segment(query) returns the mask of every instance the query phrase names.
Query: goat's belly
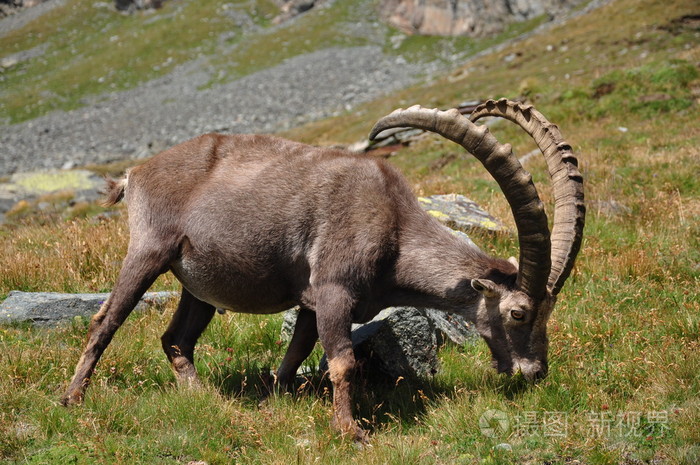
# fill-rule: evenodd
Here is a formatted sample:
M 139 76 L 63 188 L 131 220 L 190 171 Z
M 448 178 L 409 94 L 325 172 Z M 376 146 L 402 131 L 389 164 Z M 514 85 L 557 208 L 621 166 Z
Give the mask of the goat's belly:
M 267 314 L 280 312 L 292 307 L 296 304 L 290 292 L 289 287 L 280 276 L 265 270 L 242 273 L 240 270 L 214 266 L 210 263 L 202 265 L 189 260 L 183 259 L 173 264 L 170 269 L 184 287 L 195 297 L 216 307 L 236 312 L 244 313 Z

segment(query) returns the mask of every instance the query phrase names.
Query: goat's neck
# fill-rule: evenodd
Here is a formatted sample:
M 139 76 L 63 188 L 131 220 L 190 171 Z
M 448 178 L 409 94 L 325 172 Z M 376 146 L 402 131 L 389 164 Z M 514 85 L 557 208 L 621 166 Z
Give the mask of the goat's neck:
M 403 227 L 400 239 L 400 252 L 396 267 L 396 296 L 401 305 L 435 308 L 462 314 L 474 320 L 481 295 L 471 287 L 471 279 L 485 276 L 493 266 L 494 260 L 435 221 L 421 221 Z

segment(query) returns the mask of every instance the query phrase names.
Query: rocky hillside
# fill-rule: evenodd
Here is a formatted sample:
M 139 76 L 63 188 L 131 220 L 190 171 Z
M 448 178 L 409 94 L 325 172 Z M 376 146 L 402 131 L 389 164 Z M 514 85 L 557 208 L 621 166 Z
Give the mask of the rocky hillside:
M 435 38 L 410 36 L 383 23 L 374 0 L 311 2 L 313 9 L 294 2 L 264 1 L 223 3 L 217 0 L 170 0 L 158 9 L 118 12 L 113 3 L 93 0 L 51 0 L 0 21 L 0 176 L 46 168 L 63 168 L 141 158 L 204 132 L 278 132 L 307 122 L 353 110 L 358 105 L 459 66 L 480 50 L 528 31 L 549 19 L 545 14 L 551 7 L 575 4 L 576 0 L 533 0 L 486 2 L 453 2 L 452 32 L 466 26 L 468 5 L 477 5 L 482 19 L 472 19 L 469 28 L 482 34 L 507 28 L 499 38 L 481 41 L 464 38 Z M 438 2 L 424 4 L 421 29 L 430 23 L 438 29 Z M 538 22 L 509 30 L 501 15 L 508 10 L 512 19 L 544 18 Z M 410 2 L 393 2 L 395 12 L 406 10 Z M 382 5 L 385 13 L 391 2 Z

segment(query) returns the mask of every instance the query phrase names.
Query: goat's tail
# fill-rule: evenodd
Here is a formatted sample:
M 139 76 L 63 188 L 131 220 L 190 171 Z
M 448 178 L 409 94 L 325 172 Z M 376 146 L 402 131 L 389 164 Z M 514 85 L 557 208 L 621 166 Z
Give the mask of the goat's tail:
M 106 184 L 105 188 L 103 191 L 106 197 L 102 202 L 102 206 L 108 207 L 113 206 L 123 199 L 126 189 L 128 181 L 128 175 L 117 180 L 107 177 L 105 178 Z

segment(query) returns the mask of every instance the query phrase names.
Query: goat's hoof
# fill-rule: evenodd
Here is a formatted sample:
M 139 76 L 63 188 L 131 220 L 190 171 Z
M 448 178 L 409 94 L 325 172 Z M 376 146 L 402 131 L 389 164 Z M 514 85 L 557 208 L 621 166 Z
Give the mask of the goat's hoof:
M 176 372 L 176 383 L 179 390 L 199 390 L 203 388 L 203 384 L 196 375 L 186 374 L 188 375 L 181 375 Z
M 340 432 L 344 438 L 352 438 L 354 443 L 357 445 L 369 445 L 369 433 L 363 429 L 354 421 L 349 424 L 341 424 L 336 417 L 331 422 L 331 426 Z
M 354 436 L 354 445 L 359 448 L 363 449 L 363 448 L 371 446 L 369 439 L 369 433 L 363 429 L 358 426 L 355 431 Z
M 67 393 L 61 398 L 60 403 L 65 407 L 75 406 L 83 403 L 83 393 L 78 393 L 72 392 L 74 393 Z

